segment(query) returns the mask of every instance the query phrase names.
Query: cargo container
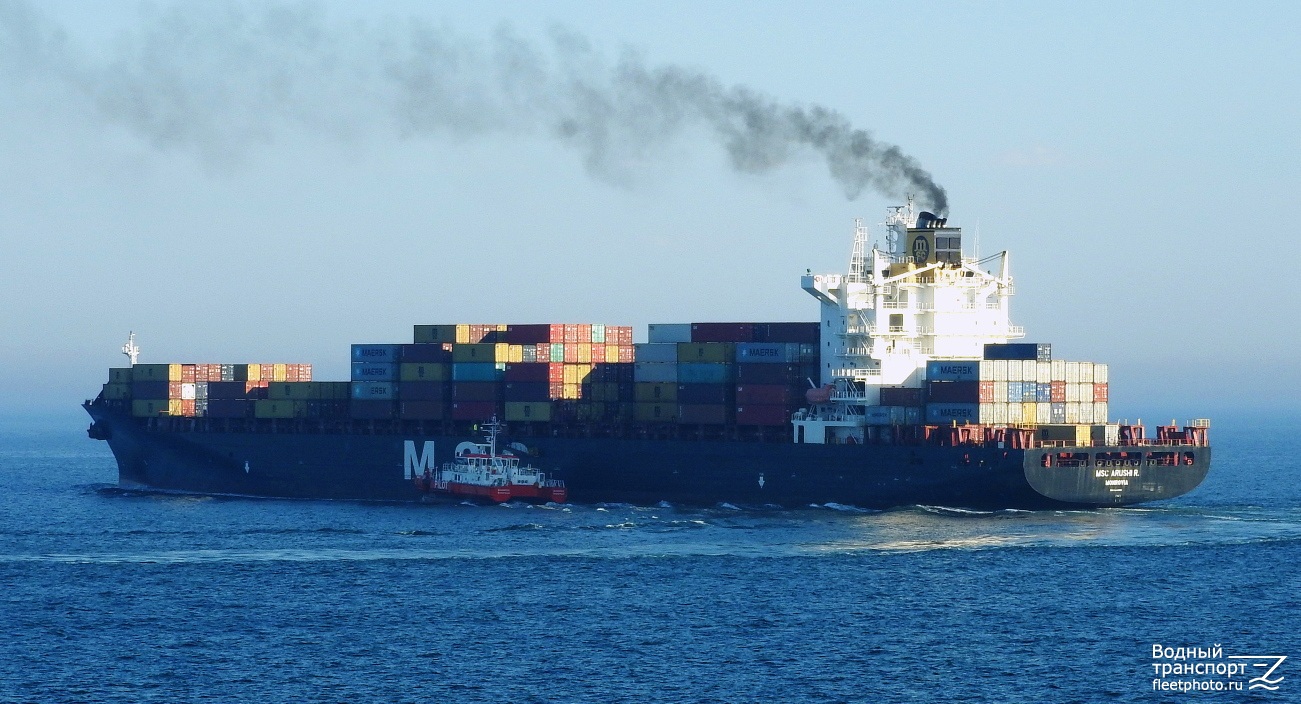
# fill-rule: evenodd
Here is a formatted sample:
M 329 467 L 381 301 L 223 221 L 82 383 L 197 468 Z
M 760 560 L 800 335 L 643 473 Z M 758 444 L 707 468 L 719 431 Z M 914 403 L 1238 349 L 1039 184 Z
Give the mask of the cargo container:
M 721 384 L 733 381 L 733 364 L 708 362 L 694 363 L 679 362 L 677 366 L 677 380 L 681 383 L 710 383 Z
M 450 383 L 439 381 L 404 381 L 397 384 L 396 396 L 402 400 L 443 402 L 451 399 Z
M 455 382 L 494 382 L 500 379 L 504 372 L 504 368 L 494 363 L 488 362 L 456 362 L 451 365 L 451 379 Z
M 1093 386 L 1093 401 L 1096 403 L 1109 401 L 1109 385 L 1106 383 L 1095 383 Z
M 132 368 L 109 368 L 109 383 L 128 384 L 133 381 Z
M 425 362 L 419 363 L 405 362 L 399 365 L 398 377 L 400 381 L 449 381 L 452 377 L 452 363 L 435 363 Z
M 735 349 L 735 362 L 740 363 L 797 364 L 801 362 L 801 351 L 799 343 L 738 343 Z
M 351 418 L 369 420 L 387 420 L 395 417 L 397 405 L 395 401 L 391 399 L 384 400 L 370 399 L 353 399 L 349 405 L 349 413 Z
M 399 408 L 398 417 L 404 420 L 442 420 L 449 417 L 450 413 L 447 404 L 441 401 L 427 400 L 410 400 L 404 399 L 398 403 Z
M 678 345 L 674 343 L 643 343 L 634 345 L 636 362 L 663 362 L 676 363 L 678 359 Z
M 648 343 L 688 343 L 692 341 L 691 334 L 691 324 L 649 324 L 648 329 Z
M 973 424 L 979 422 L 979 408 L 977 403 L 927 403 L 926 408 L 926 423 L 931 424 L 942 424 L 946 425 L 955 422 L 959 424 L 969 423 Z
M 931 381 L 977 381 L 981 378 L 980 373 L 980 360 L 928 360 L 926 367 L 926 380 Z
M 488 421 L 499 412 L 496 403 L 489 401 L 457 401 L 452 404 L 451 413 L 452 420 L 480 421 Z
M 667 382 L 678 383 L 678 364 L 662 362 L 636 362 L 634 376 L 637 382 Z
M 1008 343 L 1004 344 L 985 344 L 984 349 L 984 358 L 992 360 L 1026 360 L 1047 361 L 1051 360 L 1051 345 L 1047 343 Z
M 452 347 L 452 359 L 454 363 L 493 363 L 500 361 L 497 357 L 498 348 L 496 344 L 490 343 L 476 343 L 474 344 L 458 344 Z
M 746 363 L 735 365 L 736 380 L 738 384 L 800 384 L 808 387 L 810 378 L 814 381 L 820 380 L 820 370 L 799 365 L 777 364 L 756 364 Z
M 351 387 L 351 397 L 354 401 L 359 400 L 383 400 L 390 401 L 396 398 L 397 385 L 393 382 L 352 382 Z
M 399 377 L 399 364 L 380 362 L 354 362 L 351 366 L 351 380 L 356 381 L 396 381 Z
M 351 346 L 352 362 L 362 362 L 396 364 L 401 361 L 402 344 L 353 344 Z
M 816 345 L 820 338 L 820 324 L 816 322 L 771 322 L 767 323 L 753 323 L 753 342 L 778 342 L 801 343 Z
M 400 346 L 400 355 L 401 363 L 448 363 L 452 361 L 452 354 L 451 347 L 440 344 L 405 344 Z
M 927 399 L 929 403 L 942 403 L 973 404 L 979 402 L 979 382 L 974 380 L 968 381 L 928 381 L 927 386 Z M 914 405 L 901 403 L 886 402 L 884 390 L 882 388 L 883 396 L 881 405 L 894 406 Z
M 921 388 L 909 387 L 880 387 L 880 406 L 905 406 L 921 407 L 923 403 L 923 393 Z
M 735 349 L 734 344 L 723 342 L 702 342 L 698 343 L 678 343 L 678 363 L 722 363 L 729 364 L 734 361 Z
M 675 403 L 635 403 L 634 408 L 634 416 L 637 421 L 651 423 L 677 423 L 679 406 Z
M 138 380 L 130 383 L 130 392 L 129 397 L 137 399 L 168 399 L 170 396 L 170 382 L 163 380 L 159 381 L 147 380 Z
M 463 381 L 456 381 L 451 384 L 451 397 L 454 402 L 495 402 L 501 394 L 502 386 L 495 382 Z
M 678 422 L 684 424 L 717 425 L 722 425 L 730 422 L 734 406 L 719 404 L 679 404 Z
M 230 419 L 249 418 L 253 416 L 254 400 L 241 398 L 210 398 L 207 402 L 206 416 L 212 418 L 221 418 Z M 213 383 L 223 383 L 221 382 L 209 382 Z
M 734 402 L 735 394 L 735 387 L 725 383 L 682 383 L 677 386 L 677 400 L 680 404 L 695 405 L 730 405 Z
M 286 399 L 263 399 L 254 401 L 254 418 L 292 418 L 297 417 L 295 413 L 295 401 Z
M 1040 426 L 1037 430 L 1038 437 L 1042 442 L 1069 446 L 1090 446 L 1092 442 L 1092 428 L 1088 425 L 1077 425 L 1050 424 Z
M 132 366 L 131 377 L 132 381 L 181 381 L 181 364 L 137 364 Z
M 671 403 L 677 401 L 677 384 L 675 380 L 671 382 L 637 382 L 634 386 L 634 397 L 637 402 L 667 402 Z
M 784 385 L 737 385 L 735 392 L 735 401 L 738 406 L 754 406 L 777 405 L 787 408 L 801 406 L 804 402 L 804 395 L 802 389 Z
M 552 406 L 550 402 L 516 402 L 506 401 L 504 412 L 505 420 L 511 422 L 550 422 L 552 418 Z
M 547 402 L 551 400 L 549 381 L 541 381 L 539 382 L 505 382 L 502 386 L 503 399 L 507 402 Z

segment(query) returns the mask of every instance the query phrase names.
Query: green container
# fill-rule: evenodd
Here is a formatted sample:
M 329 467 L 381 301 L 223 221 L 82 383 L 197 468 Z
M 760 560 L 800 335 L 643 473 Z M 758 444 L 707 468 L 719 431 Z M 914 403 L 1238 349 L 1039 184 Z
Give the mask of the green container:
M 415 343 L 456 343 L 456 331 L 457 325 L 415 325 L 413 339 Z
M 399 369 L 399 381 L 446 381 L 451 379 L 451 365 L 446 363 L 402 363 Z M 491 345 L 482 345 L 482 347 L 491 347 Z
M 109 383 L 122 383 L 129 384 L 133 379 L 133 369 L 129 368 L 109 368 Z
M 512 422 L 550 422 L 552 407 L 551 402 L 506 402 L 505 407 L 505 420 Z
M 482 343 L 480 344 L 459 344 L 454 346 L 452 350 L 453 362 L 469 362 L 492 363 L 496 362 L 496 344 Z

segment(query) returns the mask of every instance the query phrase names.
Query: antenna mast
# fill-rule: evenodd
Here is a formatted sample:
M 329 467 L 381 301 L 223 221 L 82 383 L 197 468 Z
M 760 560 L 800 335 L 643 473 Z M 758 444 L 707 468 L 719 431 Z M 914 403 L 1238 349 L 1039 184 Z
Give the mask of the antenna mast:
M 128 357 L 132 366 L 137 364 L 140 349 L 135 343 L 135 336 L 133 331 L 130 331 L 128 340 L 121 349 L 121 352 Z

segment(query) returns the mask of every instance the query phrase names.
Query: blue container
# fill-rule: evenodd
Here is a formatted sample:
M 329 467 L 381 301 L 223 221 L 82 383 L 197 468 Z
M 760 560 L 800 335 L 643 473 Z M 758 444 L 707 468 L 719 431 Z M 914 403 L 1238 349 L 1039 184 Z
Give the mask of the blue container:
M 441 343 L 418 343 L 401 345 L 400 358 L 403 363 L 429 363 L 452 362 L 452 354 L 450 350 L 444 349 Z
M 393 344 L 353 344 L 351 348 L 352 352 L 352 362 L 359 362 L 386 363 L 393 364 L 401 361 L 401 345 Z
M 397 385 L 391 382 L 352 382 L 351 387 L 351 395 L 354 400 L 381 400 L 390 401 L 396 398 Z
M 396 381 L 399 377 L 399 365 L 387 363 L 363 362 L 354 362 L 351 367 L 351 381 Z
M 791 364 L 801 362 L 801 345 L 797 343 L 739 343 L 736 345 L 735 360 L 739 363 L 760 363 Z
M 956 422 L 960 424 L 977 422 L 979 417 L 979 404 L 971 403 L 931 403 L 926 406 L 926 423 L 934 425 L 946 425 Z
M 1022 402 L 1024 391 L 1024 383 L 1019 381 L 1014 382 L 1007 382 L 1008 385 L 1007 402 L 1013 402 L 1018 403 Z
M 980 367 L 979 360 L 931 360 L 927 362 L 926 377 L 928 381 L 978 381 L 980 377 Z
M 497 364 L 490 362 L 458 362 L 452 364 L 452 381 L 461 381 L 492 382 L 501 378 L 504 373 L 504 364 L 500 368 Z
M 729 364 L 715 363 L 679 363 L 676 368 L 679 383 L 700 384 L 722 384 L 730 381 L 733 366 Z
M 1036 391 L 1036 401 L 1042 403 L 1047 403 L 1051 402 L 1051 383 L 1038 383 Z

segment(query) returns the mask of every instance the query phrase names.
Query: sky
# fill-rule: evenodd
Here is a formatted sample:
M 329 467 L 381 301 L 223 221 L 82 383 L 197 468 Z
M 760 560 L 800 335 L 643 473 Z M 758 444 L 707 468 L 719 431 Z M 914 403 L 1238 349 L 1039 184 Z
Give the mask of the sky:
M 133 330 L 145 362 L 311 362 L 322 379 L 347 379 L 350 343 L 409 342 L 413 324 L 472 322 L 597 322 L 635 326 L 639 342 L 648 323 L 817 319 L 817 302 L 798 287 L 802 272 L 845 272 L 857 217 L 879 238 L 886 210 L 912 192 L 922 204 L 945 200 L 949 219 L 984 256 L 1008 249 L 1016 284 L 1011 316 L 1034 342 L 1051 342 L 1056 357 L 1110 363 L 1112 418 L 1175 418 L 1301 410 L 1297 287 L 1288 267 L 1287 224 L 1301 194 L 1301 46 L 1280 30 L 1301 21 L 1301 9 L 1290 3 L 633 2 L 198 2 L 0 1 L 0 420 L 74 412 L 126 359 L 118 349 Z

